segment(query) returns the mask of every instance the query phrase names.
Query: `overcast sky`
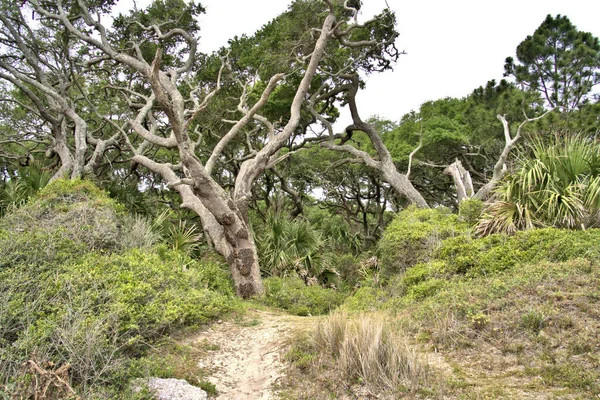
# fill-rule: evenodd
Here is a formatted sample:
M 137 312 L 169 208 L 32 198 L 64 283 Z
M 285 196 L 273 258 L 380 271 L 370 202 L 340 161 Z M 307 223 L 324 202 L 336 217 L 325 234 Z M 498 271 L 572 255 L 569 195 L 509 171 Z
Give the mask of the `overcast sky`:
M 395 121 L 410 110 L 417 109 L 423 102 L 448 96 L 462 97 L 491 79 L 501 80 L 506 56 L 514 56 L 518 44 L 534 31 L 543 21 L 547 14 L 565 14 L 579 30 L 590 32 L 600 38 L 600 0 L 505 0 L 501 1 L 475 0 L 387 0 L 390 7 L 396 12 L 400 36 L 396 46 L 407 53 L 401 57 L 393 71 L 372 75 L 367 82 L 367 88 L 356 96 L 362 118 L 376 114 Z M 208 12 L 201 19 L 201 34 L 200 51 L 210 52 L 226 44 L 229 38 L 245 33 L 250 34 L 288 8 L 289 0 L 201 0 Z M 363 0 L 362 19 L 366 19 L 386 6 L 385 0 Z M 133 0 L 121 0 L 121 10 L 126 11 Z M 138 6 L 143 6 L 149 0 L 137 0 Z

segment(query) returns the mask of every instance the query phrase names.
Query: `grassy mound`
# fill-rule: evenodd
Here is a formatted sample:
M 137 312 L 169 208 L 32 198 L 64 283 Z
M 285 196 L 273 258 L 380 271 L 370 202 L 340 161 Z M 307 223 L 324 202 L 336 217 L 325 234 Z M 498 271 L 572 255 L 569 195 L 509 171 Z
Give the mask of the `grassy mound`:
M 429 261 L 440 244 L 446 238 L 465 235 L 469 225 L 459 220 L 458 216 L 453 214 L 446 208 L 428 209 L 423 209 L 412 206 L 399 213 L 389 225 L 378 245 L 378 251 L 383 268 L 382 273 L 387 277 L 403 272 L 408 268 L 416 264 Z
M 446 377 L 446 384 L 437 390 L 450 398 L 593 398 L 600 394 L 600 314 L 597 304 L 600 297 L 600 230 L 574 231 L 549 228 L 519 232 L 515 236 L 497 235 L 474 239 L 467 235 L 451 237 L 438 244 L 428 262 L 419 263 L 392 277 L 386 286 L 361 287 L 343 306 L 346 310 L 357 312 L 373 309 L 385 309 L 397 315 L 403 331 L 422 352 L 445 356 L 442 364 Z
M 453 279 L 434 294 L 424 299 L 396 309 L 404 315 L 408 314 L 413 335 L 428 349 L 445 354 L 447 362 L 452 366 L 453 392 L 484 398 L 591 398 L 600 395 L 600 338 L 597 334 L 600 330 L 600 312 L 597 305 L 600 298 L 600 269 L 592 261 L 579 258 L 564 262 L 542 262 L 514 266 L 493 276 L 480 276 L 469 279 Z
M 87 398 L 134 398 L 143 394 L 126 393 L 129 389 L 128 381 L 136 375 L 131 366 L 156 343 L 171 333 L 196 327 L 229 312 L 238 306 L 227 270 L 214 262 L 195 261 L 164 246 L 152 244 L 155 240 L 147 222 L 128 216 L 122 208 L 89 182 L 81 181 L 60 181 L 48 186 L 31 202 L 0 220 L 0 370 L 0 387 L 12 395 L 28 398 L 40 394 L 48 383 L 48 395 L 54 398 L 66 398 L 74 392 Z

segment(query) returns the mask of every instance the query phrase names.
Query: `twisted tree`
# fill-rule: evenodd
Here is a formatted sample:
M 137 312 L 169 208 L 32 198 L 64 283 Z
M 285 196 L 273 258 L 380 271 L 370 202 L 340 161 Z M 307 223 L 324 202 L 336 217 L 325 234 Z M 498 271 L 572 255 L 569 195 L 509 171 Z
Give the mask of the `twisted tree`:
M 263 292 L 255 242 L 249 225 L 248 208 L 258 178 L 305 144 L 322 138 L 304 136 L 311 119 L 303 109 L 315 87 L 335 80 L 338 72 L 345 69 L 380 70 L 389 67 L 395 32 L 391 11 L 387 10 L 364 25 L 357 21 L 356 9 L 339 0 L 300 0 L 293 3 L 287 17 L 298 9 L 312 11 L 304 16 L 303 32 L 288 37 L 288 46 L 281 50 L 293 54 L 284 62 L 278 59 L 254 70 L 225 52 L 217 60 L 197 52 L 198 28 L 195 17 L 204 10 L 201 6 L 181 0 L 156 0 L 150 7 L 116 18 L 112 29 L 101 22 L 114 4 L 113 0 L 30 0 L 22 3 L 3 1 L 3 43 L 11 48 L 0 57 L 1 78 L 29 99 L 21 105 L 35 113 L 49 146 L 61 158 L 57 176 L 79 177 L 92 172 L 110 151 L 126 155 L 133 163 L 161 176 L 165 185 L 181 195 L 182 205 L 199 215 L 204 229 L 215 248 L 229 262 L 238 296 L 249 297 Z M 207 112 L 220 105 L 229 106 L 221 92 L 238 95 L 238 105 L 228 112 L 231 117 L 221 119 L 223 131 L 203 130 Z M 279 107 L 279 121 L 270 118 L 275 112 L 261 114 L 275 92 L 284 89 L 288 92 L 285 112 Z M 311 106 L 331 109 L 334 98 L 330 96 L 311 102 Z M 235 170 L 222 168 L 232 157 L 238 162 Z M 272 24 L 264 29 L 290 29 L 289 25 Z M 236 145 L 245 135 L 247 146 Z

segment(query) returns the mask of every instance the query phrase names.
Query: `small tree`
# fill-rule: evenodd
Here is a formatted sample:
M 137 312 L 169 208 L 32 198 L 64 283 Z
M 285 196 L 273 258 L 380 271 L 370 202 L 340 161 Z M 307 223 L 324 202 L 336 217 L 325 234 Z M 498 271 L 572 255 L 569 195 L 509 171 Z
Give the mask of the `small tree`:
M 511 57 L 506 58 L 505 71 L 505 76 L 514 76 L 517 82 L 533 90 L 541 92 L 551 108 L 559 107 L 566 111 L 576 108 L 587 100 L 589 94 L 594 86 L 600 83 L 600 41 L 590 33 L 579 31 L 566 16 L 557 15 L 555 18 L 548 14 L 545 20 L 536 30 L 533 35 L 529 36 L 517 46 L 517 55 L 518 63 Z

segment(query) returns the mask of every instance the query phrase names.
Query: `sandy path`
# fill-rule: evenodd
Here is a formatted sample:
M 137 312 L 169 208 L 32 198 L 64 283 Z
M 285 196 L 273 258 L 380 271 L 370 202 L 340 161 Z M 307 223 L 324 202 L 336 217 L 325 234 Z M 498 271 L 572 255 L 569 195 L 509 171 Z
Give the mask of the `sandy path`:
M 282 375 L 285 352 L 284 346 L 294 327 L 308 323 L 306 318 L 298 317 L 266 311 L 255 310 L 247 314 L 242 321 L 227 321 L 220 324 L 215 324 L 207 331 L 195 337 L 192 341 L 206 341 L 207 345 L 214 346 L 219 349 L 209 352 L 209 356 L 200 363 L 201 367 L 213 371 L 213 375 L 208 378 L 211 383 L 215 384 L 218 394 L 217 399 L 224 400 L 244 400 L 271 399 L 275 398 L 272 386 Z

